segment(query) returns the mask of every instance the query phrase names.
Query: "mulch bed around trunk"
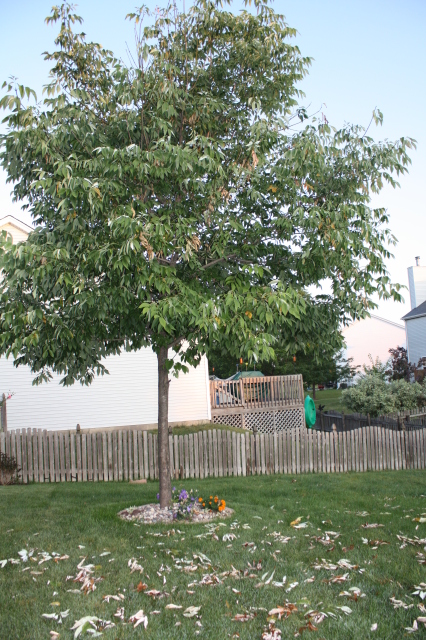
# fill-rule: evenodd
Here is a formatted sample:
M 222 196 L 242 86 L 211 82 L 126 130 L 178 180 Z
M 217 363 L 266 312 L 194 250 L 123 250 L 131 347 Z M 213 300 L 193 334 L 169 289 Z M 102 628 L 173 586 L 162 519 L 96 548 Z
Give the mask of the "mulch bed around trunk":
M 173 516 L 176 512 L 178 507 L 175 505 L 162 509 L 158 503 L 153 503 L 135 507 L 130 507 L 119 512 L 118 515 L 121 519 L 147 524 L 166 523 L 176 522 L 177 520 Z M 198 523 L 207 522 L 216 519 L 221 519 L 229 517 L 234 513 L 234 510 L 227 507 L 221 513 L 213 511 L 203 510 L 199 510 L 196 506 L 190 520 L 179 520 L 179 523 Z

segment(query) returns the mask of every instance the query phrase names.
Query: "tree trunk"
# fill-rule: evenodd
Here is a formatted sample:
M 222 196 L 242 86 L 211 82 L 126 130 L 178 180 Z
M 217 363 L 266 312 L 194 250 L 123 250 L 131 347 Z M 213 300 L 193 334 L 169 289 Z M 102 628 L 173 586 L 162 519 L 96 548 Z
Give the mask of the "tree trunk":
M 313 386 L 313 398 L 315 401 L 316 397 L 316 383 L 314 382 L 312 386 Z
M 171 480 L 170 465 L 169 447 L 168 414 L 169 382 L 168 377 L 169 373 L 166 367 L 166 363 L 168 355 L 168 351 L 167 347 L 161 347 L 157 353 L 158 371 L 158 457 L 159 479 L 160 508 L 164 508 L 170 506 L 172 497 L 171 492 Z

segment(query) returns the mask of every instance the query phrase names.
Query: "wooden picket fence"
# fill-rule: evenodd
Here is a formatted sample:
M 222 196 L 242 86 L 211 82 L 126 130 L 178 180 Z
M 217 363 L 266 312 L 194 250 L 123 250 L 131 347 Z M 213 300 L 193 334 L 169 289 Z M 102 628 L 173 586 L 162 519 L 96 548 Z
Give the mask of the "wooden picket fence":
M 388 469 L 424 469 L 426 453 L 426 428 L 413 431 L 394 431 L 375 426 L 370 426 L 348 432 L 332 433 L 298 428 L 270 434 L 240 433 L 215 429 L 182 436 L 169 436 L 172 478 L 198 478 L 280 473 L 288 474 L 378 471 Z M 158 454 L 157 435 L 142 430 L 114 431 L 80 434 L 69 432 L 19 430 L 0 434 L 0 450 L 16 458 L 20 472 L 19 477 L 22 482 L 117 481 L 158 478 Z

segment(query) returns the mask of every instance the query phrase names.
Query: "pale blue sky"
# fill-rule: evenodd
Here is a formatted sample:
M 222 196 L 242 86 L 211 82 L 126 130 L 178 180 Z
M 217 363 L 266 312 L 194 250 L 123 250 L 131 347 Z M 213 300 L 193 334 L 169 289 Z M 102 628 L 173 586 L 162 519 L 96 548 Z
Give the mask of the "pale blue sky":
M 285 14 L 289 25 L 299 30 L 297 41 L 303 54 L 315 58 L 308 77 L 300 85 L 307 95 L 303 103 L 315 110 L 324 104 L 324 112 L 332 125 L 339 126 L 346 121 L 368 125 L 374 106 L 379 107 L 384 115 L 383 127 L 370 129 L 370 133 L 377 139 L 412 136 L 418 143 L 409 175 L 401 179 L 401 190 L 385 189 L 375 202 L 387 208 L 391 218 L 390 226 L 400 243 L 392 250 L 396 257 L 387 264 L 392 278 L 402 284 L 407 284 L 407 267 L 414 264 L 414 256 L 421 255 L 421 264 L 426 265 L 426 206 L 422 191 L 426 169 L 426 85 L 424 80 L 426 63 L 426 0 L 280 0 L 273 3 L 276 10 Z M 12 75 L 41 94 L 41 86 L 46 82 L 49 68 L 43 60 L 42 51 L 52 50 L 56 27 L 44 25 L 44 18 L 50 11 L 52 0 L 0 0 L 1 16 L 0 43 L 0 82 Z M 99 42 L 127 60 L 126 41 L 133 46 L 133 27 L 123 19 L 138 3 L 133 0 L 80 0 L 77 11 L 85 20 L 83 28 L 89 39 Z M 12 214 L 28 222 L 28 218 L 10 198 L 10 188 L 5 185 L 5 176 L 0 171 L 0 216 Z M 379 303 L 378 315 L 397 321 L 409 310 L 408 291 L 405 304 Z M 161 3 L 148 0 L 147 4 L 153 8 Z M 242 5 L 235 3 L 234 10 Z

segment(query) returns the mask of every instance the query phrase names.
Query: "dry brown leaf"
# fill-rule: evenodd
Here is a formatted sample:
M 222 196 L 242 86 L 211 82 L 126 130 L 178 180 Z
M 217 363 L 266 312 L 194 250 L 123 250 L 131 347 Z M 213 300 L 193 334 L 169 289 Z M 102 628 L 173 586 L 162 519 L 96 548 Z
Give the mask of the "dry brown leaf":
M 246 622 L 255 618 L 257 614 L 253 613 L 245 613 L 243 614 L 236 614 L 233 619 L 234 621 L 245 622 Z
M 263 632 L 261 638 L 263 640 L 281 640 L 282 636 L 281 630 L 275 627 L 274 623 L 270 622 L 268 626 Z
M 299 628 L 299 634 L 302 635 L 304 631 L 308 630 L 309 631 L 318 631 L 318 628 L 313 625 L 309 620 L 308 623 L 305 625 Z
M 278 606 L 270 610 L 268 614 L 270 616 L 278 616 L 278 620 L 284 617 L 284 619 L 288 618 L 290 614 L 298 611 L 297 606 L 291 603 L 289 603 L 283 606 Z

